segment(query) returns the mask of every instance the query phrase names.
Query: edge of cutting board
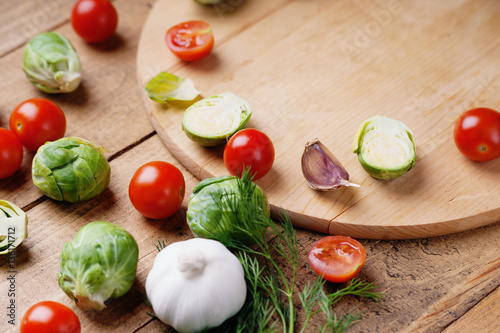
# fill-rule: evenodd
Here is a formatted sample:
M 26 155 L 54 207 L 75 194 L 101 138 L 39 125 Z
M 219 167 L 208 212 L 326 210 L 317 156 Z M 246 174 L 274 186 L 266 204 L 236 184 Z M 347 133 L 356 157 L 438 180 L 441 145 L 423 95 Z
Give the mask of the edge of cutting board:
M 468 230 L 496 222 L 500 217 L 500 206 L 497 202 L 487 210 L 477 210 L 469 214 L 456 215 L 447 220 L 427 216 L 424 211 L 412 211 L 416 219 L 410 224 L 401 224 L 395 219 L 387 223 L 383 221 L 370 224 L 371 214 L 376 214 L 378 210 L 370 211 L 370 207 L 377 207 L 376 194 L 379 188 L 393 190 L 405 182 L 419 182 L 415 178 L 431 175 L 429 168 L 435 163 L 447 163 L 440 158 L 440 154 L 447 154 L 452 145 L 448 142 L 441 145 L 437 144 L 423 156 L 419 156 L 416 167 L 421 171 L 411 171 L 392 183 L 388 182 L 382 184 L 376 180 L 365 178 L 361 181 L 364 187 L 376 189 L 361 199 L 342 210 L 340 214 L 315 214 L 314 208 L 305 213 L 296 211 L 289 206 L 284 208 L 274 202 L 273 184 L 270 175 L 263 178 L 263 183 L 259 183 L 269 196 L 273 217 L 277 218 L 283 210 L 289 214 L 294 225 L 298 227 L 329 234 L 343 234 L 358 238 L 377 239 L 401 239 L 431 237 Z M 186 70 L 190 65 L 180 62 L 167 52 L 160 37 L 168 27 L 183 20 L 183 15 L 191 19 L 216 18 L 215 14 L 196 8 L 189 15 L 185 13 L 173 18 L 167 18 L 161 15 L 159 8 L 170 2 L 173 6 L 175 1 L 167 0 L 157 0 L 143 28 L 137 54 L 137 71 L 139 87 L 148 117 L 162 141 L 175 157 L 194 175 L 200 180 L 206 178 L 225 174 L 220 148 L 210 149 L 194 146 L 190 143 L 186 143 L 186 138 L 179 126 L 173 130 L 164 125 L 168 120 L 165 113 L 169 112 L 178 118 L 184 106 L 172 104 L 167 107 L 150 100 L 144 90 L 145 83 L 159 72 L 168 69 L 173 72 Z M 340 190 L 340 193 L 330 194 L 318 193 L 309 189 L 302 179 L 303 185 L 300 190 L 308 196 L 309 203 L 315 200 L 333 204 L 345 204 L 349 199 L 344 202 L 342 196 L 350 198 L 357 196 L 356 191 L 350 188 Z M 452 162 L 465 163 L 464 170 L 469 172 L 477 169 L 458 155 Z M 154 42 L 160 50 L 162 59 L 157 62 L 150 60 L 158 57 L 150 47 Z M 493 170 L 493 175 L 498 177 L 499 161 L 492 161 L 489 166 L 489 171 Z M 224 43 L 230 43 L 234 35 L 242 31 L 238 31 L 222 37 Z M 195 71 L 206 68 L 198 64 L 187 70 Z M 405 200 L 405 192 L 399 197 L 389 194 L 394 200 Z M 354 173 L 357 183 L 362 174 L 359 170 Z M 266 13 L 258 13 L 261 17 L 253 21 L 265 20 Z M 192 8 L 186 4 L 174 4 L 181 8 Z M 225 22 L 215 22 L 214 31 Z M 193 149 L 198 149 L 202 152 L 193 155 Z M 453 197 L 448 201 L 458 200 L 462 197 Z M 228 19 L 228 24 L 235 23 Z M 157 26 L 160 21 L 163 27 Z M 195 84 L 200 83 L 195 79 Z M 254 124 L 259 124 L 257 120 Z

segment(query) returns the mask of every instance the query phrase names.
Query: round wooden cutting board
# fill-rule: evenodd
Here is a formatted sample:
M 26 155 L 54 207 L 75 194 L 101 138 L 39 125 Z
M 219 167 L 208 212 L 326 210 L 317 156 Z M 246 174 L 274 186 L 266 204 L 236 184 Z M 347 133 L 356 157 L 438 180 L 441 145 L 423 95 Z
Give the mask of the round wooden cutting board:
M 181 129 L 182 113 L 189 104 L 176 103 L 160 104 L 149 100 L 143 87 L 161 71 L 192 79 L 204 98 L 227 90 L 245 99 L 254 109 L 248 126 L 265 132 L 275 143 L 276 159 L 272 171 L 257 182 L 268 195 L 276 217 L 282 209 L 288 212 L 295 226 L 331 234 L 343 234 L 359 238 L 386 239 L 420 238 L 458 232 L 500 221 L 500 159 L 484 163 L 470 161 L 460 154 L 453 143 L 453 126 L 459 115 L 475 105 L 500 109 L 500 2 L 495 0 L 419 1 L 301 0 L 228 0 L 220 5 L 206 6 L 187 0 L 158 0 L 144 26 L 139 45 L 137 63 L 138 78 L 147 112 L 154 127 L 169 150 L 199 179 L 227 174 L 222 161 L 223 148 L 204 148 L 190 141 Z M 374 180 L 363 170 L 351 148 L 357 128 L 365 119 L 378 114 L 400 120 L 412 129 L 419 157 L 414 168 L 401 177 L 390 181 Z M 362 189 L 345 188 L 330 192 L 317 192 L 309 188 L 303 177 L 300 164 L 305 142 L 318 137 L 349 171 L 352 182 L 362 185 Z M 178 23 L 196 19 L 204 20 L 212 25 L 216 43 L 211 56 L 194 63 L 182 62 L 169 52 L 164 42 L 165 30 Z

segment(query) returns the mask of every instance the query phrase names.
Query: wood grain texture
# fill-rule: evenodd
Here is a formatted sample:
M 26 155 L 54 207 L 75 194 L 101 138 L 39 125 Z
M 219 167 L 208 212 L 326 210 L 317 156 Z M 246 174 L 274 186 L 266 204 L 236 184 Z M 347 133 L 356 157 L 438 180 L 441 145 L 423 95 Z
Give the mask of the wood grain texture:
M 67 123 L 66 136 L 81 137 L 106 148 L 109 152 L 105 155 L 111 159 L 125 148 L 132 145 L 154 132 L 142 109 L 141 100 L 137 88 L 135 77 L 134 61 L 138 42 L 140 29 L 130 29 L 126 22 L 132 22 L 139 17 L 145 17 L 149 10 L 148 1 L 122 1 L 115 4 L 120 16 L 120 24 L 116 34 L 105 44 L 87 44 L 76 35 L 69 23 L 55 30 L 68 38 L 77 50 L 82 67 L 82 84 L 74 93 L 68 94 L 50 95 L 42 93 L 27 80 L 21 66 L 23 48 L 18 48 L 3 57 L 0 63 L 0 71 L 8 80 L 0 81 L 0 90 L 3 96 L 0 108 L 0 126 L 8 128 L 10 114 L 15 107 L 24 100 L 35 97 L 48 98 L 60 106 L 66 115 Z M 25 151 L 22 167 L 16 174 L 0 183 L 0 191 L 3 199 L 15 201 L 21 208 L 42 197 L 42 193 L 32 184 L 30 172 L 34 153 Z M 70 9 L 65 16 L 70 17 Z
M 82 323 L 82 332 L 140 332 L 161 332 L 158 322 L 145 313 L 151 310 L 143 301 L 138 292 L 144 292 L 144 283 L 157 251 L 153 244 L 163 237 L 168 243 L 193 237 L 185 221 L 186 199 L 198 180 L 176 161 L 157 135 L 153 135 L 151 126 L 143 110 L 143 102 L 136 84 L 135 53 L 143 23 L 151 8 L 151 0 L 116 0 L 115 4 L 120 14 L 119 38 L 112 40 L 111 45 L 94 47 L 81 43 L 72 32 L 69 22 L 57 29 L 67 34 L 76 46 L 84 64 L 86 90 L 63 96 L 41 95 L 21 76 L 17 46 L 0 57 L 0 70 L 13 81 L 1 81 L 0 126 L 4 127 L 12 109 L 23 99 L 42 96 L 62 104 L 68 118 L 68 133 L 87 137 L 108 147 L 112 170 L 111 184 L 107 191 L 90 201 L 73 204 L 56 202 L 41 196 L 31 182 L 29 166 L 32 156 L 28 155 L 22 169 L 11 178 L 0 180 L 0 198 L 12 200 L 18 205 L 26 207 L 29 218 L 29 236 L 18 249 L 16 257 L 17 324 L 29 306 L 43 300 L 54 300 L 67 305 L 76 312 Z M 340 315 L 352 309 L 363 312 L 364 318 L 350 333 L 387 332 L 496 332 L 500 310 L 497 303 L 500 274 L 498 267 L 500 258 L 497 244 L 500 237 L 500 222 L 458 234 L 415 240 L 361 240 L 367 251 L 367 261 L 359 277 L 379 285 L 378 291 L 386 293 L 383 305 L 348 297 L 336 305 L 335 312 Z M 137 277 L 131 291 L 121 298 L 115 300 L 102 312 L 81 312 L 58 287 L 59 257 L 63 244 L 71 239 L 84 224 L 96 220 L 107 220 L 122 225 L 133 234 L 139 244 L 140 257 Z M 183 171 L 187 185 L 186 198 L 180 211 L 169 219 L 155 221 L 144 218 L 132 208 L 127 193 L 128 184 L 133 173 L 141 164 L 154 159 L 163 160 L 176 164 Z M 313 243 L 325 234 L 297 228 L 301 265 L 297 278 L 299 291 L 315 277 L 306 260 L 307 252 Z M 6 306 L 9 270 L 6 256 L 0 256 L 0 306 Z M 7 11 L 0 11 L 0 22 L 7 22 L 11 15 L 28 4 L 35 14 L 39 0 L 16 1 Z M 306 1 L 310 5 L 302 7 L 304 15 L 317 15 L 326 8 L 328 1 Z M 293 26 L 301 23 L 285 19 L 289 14 L 301 12 L 277 1 L 280 6 L 274 12 L 283 12 L 283 21 Z M 353 10 L 363 10 L 369 16 L 371 10 L 386 3 L 368 4 L 352 0 Z M 231 7 L 210 8 L 199 6 L 200 13 L 211 12 L 216 17 L 228 15 Z M 12 328 L 8 323 L 4 312 L 0 312 L 0 332 L 19 332 L 19 326 Z M 230 0 L 232 4 L 241 3 L 232 10 L 243 10 L 252 6 L 252 1 L 241 2 Z M 306 332 L 316 332 L 315 327 L 323 322 L 322 317 L 316 317 Z M 227 57 L 224 62 L 229 61 L 238 69 L 238 59 Z M 304 310 L 298 307 L 298 321 L 303 322 Z M 209 92 L 209 85 L 202 88 Z M 328 285 L 332 290 L 338 286 Z
M 75 2 L 74 0 L 29 0 L 27 1 L 2 1 L 0 4 L 0 12 L 10 14 L 4 16 L 0 28 L 0 57 L 24 45 L 26 41 L 42 31 L 49 31 L 69 21 L 69 14 Z
M 444 330 L 443 333 L 464 332 L 500 332 L 500 311 L 497 310 L 500 308 L 500 290 L 498 287 L 480 303 L 472 308 L 469 312 Z
M 391 239 L 417 238 L 454 233 L 498 221 L 500 217 L 500 197 L 496 195 L 500 184 L 500 160 L 484 163 L 474 163 L 464 158 L 455 148 L 452 137 L 453 124 L 460 114 L 472 106 L 481 105 L 496 107 L 500 104 L 498 91 L 500 43 L 496 32 L 499 28 L 500 7 L 497 1 L 419 2 L 382 1 L 375 3 L 364 1 L 246 1 L 231 10 L 201 9 L 195 3 L 159 0 L 144 26 L 138 53 L 138 75 L 141 88 L 161 70 L 192 79 L 205 96 L 225 91 L 231 91 L 247 100 L 255 109 L 248 126 L 260 129 L 269 135 L 275 144 L 276 160 L 271 172 L 258 182 L 268 194 L 275 213 L 282 208 L 291 214 L 294 225 L 326 233 L 340 233 L 362 238 Z M 400 178 L 390 181 L 375 180 L 366 174 L 351 151 L 351 144 L 358 126 L 366 117 L 381 114 L 403 121 L 413 130 L 418 152 L 418 160 L 415 168 Z M 171 151 L 192 173 L 201 178 L 226 174 L 222 159 L 222 149 L 206 149 L 192 142 L 183 134 L 181 123 L 183 107 L 161 105 L 149 100 L 144 92 L 143 96 L 153 126 Z M 348 188 L 326 193 L 312 191 L 304 181 L 299 165 L 305 142 L 317 136 L 339 159 L 350 173 L 353 182 L 363 185 L 363 190 Z M 183 63 L 171 55 L 162 41 L 167 28 L 187 18 L 206 20 L 212 24 L 217 43 L 213 54 L 198 63 Z M 170 10 L 176 11 L 176 16 L 163 15 Z

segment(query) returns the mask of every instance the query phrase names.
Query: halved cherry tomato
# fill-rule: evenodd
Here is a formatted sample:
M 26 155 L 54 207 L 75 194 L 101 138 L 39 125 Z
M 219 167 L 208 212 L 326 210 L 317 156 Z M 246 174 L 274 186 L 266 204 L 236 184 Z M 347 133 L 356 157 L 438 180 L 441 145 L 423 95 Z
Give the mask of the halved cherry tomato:
M 23 157 L 23 147 L 17 136 L 13 132 L 9 130 L 4 128 L 0 128 L 0 179 L 6 178 L 10 176 L 16 172 L 20 167 L 22 163 Z
M 454 140 L 459 151 L 469 159 L 477 161 L 489 161 L 500 157 L 500 113 L 492 109 L 486 108 L 476 108 L 468 111 L 461 115 L 455 124 L 454 133 Z
M 250 173 L 254 175 L 254 180 L 260 179 L 269 172 L 274 162 L 275 154 L 274 146 L 271 140 L 267 135 L 260 131 L 252 128 L 248 128 L 239 131 L 230 138 L 225 147 L 223 158 L 225 166 L 228 171 L 231 175 L 239 175 L 243 172 L 245 168 L 250 168 Z
M 97 43 L 105 41 L 115 33 L 118 23 L 118 15 L 116 9 L 110 1 L 106 0 L 79 0 L 73 7 L 71 18 L 71 22 L 74 30 L 82 39 L 89 43 Z
M 166 34 L 166 43 L 171 52 L 184 61 L 195 61 L 203 58 L 210 54 L 214 44 L 214 39 L 212 30 L 209 24 L 203 21 L 187 21 L 174 26 L 169 29 Z
M 145 164 L 138 169 L 134 174 L 129 185 L 129 197 L 134 207 L 143 215 L 149 218 L 156 219 L 161 219 L 169 217 L 178 211 L 182 203 L 185 193 L 185 181 L 182 172 L 175 166 L 169 163 L 161 161 L 154 161 Z
M 316 273 L 323 276 L 328 281 L 339 283 L 349 281 L 357 275 L 365 263 L 366 257 L 366 253 L 363 246 L 357 240 L 344 236 L 328 236 L 321 239 L 314 244 L 310 250 L 308 255 L 308 259 L 312 267 Z
M 66 119 L 64 113 L 56 104 L 49 100 L 41 98 L 32 98 L 21 103 L 15 108 L 10 117 L 10 130 L 15 133 L 21 142 L 28 150 L 36 152 L 39 147 L 48 141 L 54 141 L 63 137 L 66 130 Z
M 20 333 L 81 333 L 81 324 L 76 314 L 68 307 L 60 303 L 52 301 L 44 301 L 36 304 L 29 308 L 22 319 L 20 327 Z

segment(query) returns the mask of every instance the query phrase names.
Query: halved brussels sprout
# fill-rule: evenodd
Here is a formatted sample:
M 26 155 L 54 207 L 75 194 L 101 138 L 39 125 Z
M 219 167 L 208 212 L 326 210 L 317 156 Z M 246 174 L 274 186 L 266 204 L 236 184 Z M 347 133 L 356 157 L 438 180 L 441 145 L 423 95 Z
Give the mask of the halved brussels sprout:
M 0 200 L 0 255 L 5 254 L 10 252 L 20 245 L 27 236 L 28 218 L 26 213 L 11 202 L 4 200 Z
M 35 36 L 27 43 L 24 49 L 22 66 L 27 78 L 40 90 L 47 93 L 67 93 L 75 91 L 78 87 L 81 81 L 81 69 L 79 60 L 76 51 L 69 41 L 63 36 L 54 32 L 46 32 Z
M 42 191 L 42 193 L 53 199 L 61 201 L 76 202 L 91 199 L 104 191 L 110 183 L 110 166 L 106 159 L 101 153 L 106 151 L 103 147 L 98 147 L 86 140 L 74 137 L 67 137 L 55 141 L 46 143 L 39 148 L 33 160 L 32 169 L 32 176 L 34 184 Z
M 204 146 L 215 146 L 225 144 L 231 135 L 244 128 L 250 119 L 252 112 L 250 105 L 243 99 L 231 93 L 227 92 L 221 94 L 209 97 L 199 101 L 190 106 L 184 113 L 182 123 L 182 127 L 187 136 L 193 141 Z
M 83 310 L 101 310 L 105 308 L 106 301 L 124 295 L 131 287 L 135 279 L 138 261 L 138 246 L 133 236 L 123 228 L 115 224 L 103 221 L 96 221 L 88 224 L 79 230 L 72 241 L 65 244 L 60 257 L 61 270 L 58 275 L 59 285 L 68 296 L 75 301 L 77 306 Z
M 353 152 L 357 154 L 360 162 L 365 171 L 369 173 L 372 177 L 379 179 L 393 179 L 399 177 L 409 170 L 415 165 L 417 157 L 412 131 L 402 122 L 383 116 L 378 115 L 365 120 L 359 127 L 353 143 Z

